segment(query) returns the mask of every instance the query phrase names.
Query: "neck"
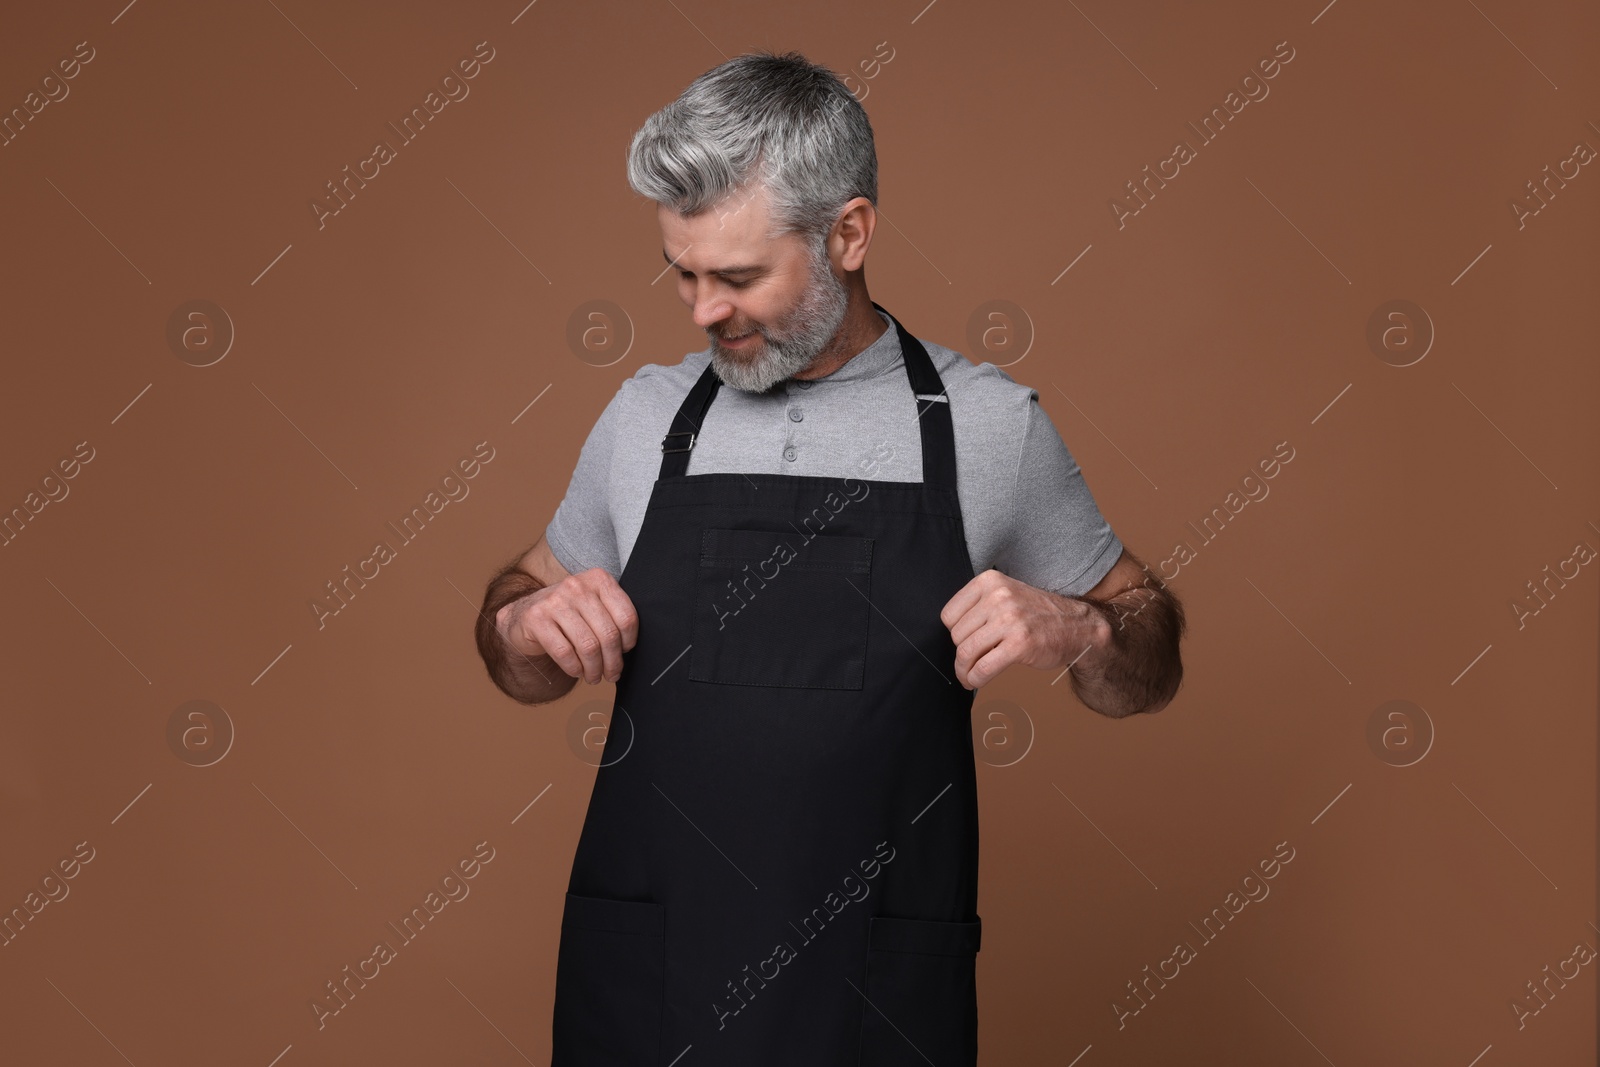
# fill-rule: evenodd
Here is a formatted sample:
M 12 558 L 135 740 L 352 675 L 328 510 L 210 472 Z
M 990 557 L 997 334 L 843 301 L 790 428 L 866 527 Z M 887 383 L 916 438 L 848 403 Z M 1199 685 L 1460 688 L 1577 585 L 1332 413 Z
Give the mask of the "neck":
M 793 375 L 796 379 L 811 380 L 832 374 L 883 335 L 889 327 L 874 307 L 864 286 L 852 287 L 845 317 L 833 340 L 806 369 Z

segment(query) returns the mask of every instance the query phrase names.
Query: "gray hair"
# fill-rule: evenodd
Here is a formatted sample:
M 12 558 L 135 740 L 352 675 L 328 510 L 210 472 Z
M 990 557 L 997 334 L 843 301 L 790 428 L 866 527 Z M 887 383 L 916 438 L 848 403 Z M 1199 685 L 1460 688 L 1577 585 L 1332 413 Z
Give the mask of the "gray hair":
M 673 102 L 650 116 L 634 135 L 627 156 L 628 180 L 634 191 L 687 217 L 697 216 L 737 192 L 761 186 L 768 192 L 772 216 L 769 240 L 792 232 L 806 238 L 815 255 L 847 201 L 862 196 L 877 205 L 877 164 L 872 127 L 862 106 L 833 72 L 793 51 L 778 55 L 766 51 L 738 56 L 700 75 Z

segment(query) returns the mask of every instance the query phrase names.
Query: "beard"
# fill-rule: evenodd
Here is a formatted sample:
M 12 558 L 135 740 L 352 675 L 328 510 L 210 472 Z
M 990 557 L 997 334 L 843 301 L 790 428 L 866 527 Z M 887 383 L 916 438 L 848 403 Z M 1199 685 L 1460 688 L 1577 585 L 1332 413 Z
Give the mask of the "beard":
M 711 363 L 719 379 L 728 386 L 751 393 L 763 393 L 808 367 L 834 340 L 847 311 L 848 291 L 845 285 L 833 275 L 826 256 L 812 255 L 810 279 L 800 300 L 775 329 L 751 328 L 761 336 L 747 350 L 734 350 L 723 347 L 718 334 L 711 333 Z

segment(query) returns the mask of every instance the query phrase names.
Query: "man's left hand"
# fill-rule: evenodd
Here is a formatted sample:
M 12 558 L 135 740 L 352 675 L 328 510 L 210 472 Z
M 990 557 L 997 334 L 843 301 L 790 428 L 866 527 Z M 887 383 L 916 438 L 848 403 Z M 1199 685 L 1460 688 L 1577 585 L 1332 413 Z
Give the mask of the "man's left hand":
M 956 645 L 955 671 L 963 687 L 975 690 L 1017 662 L 1041 670 L 1068 665 L 1091 646 L 1109 641 L 1109 625 L 1101 614 L 1081 600 L 1060 596 L 1018 581 L 991 567 L 974 577 L 942 609 L 940 617 Z

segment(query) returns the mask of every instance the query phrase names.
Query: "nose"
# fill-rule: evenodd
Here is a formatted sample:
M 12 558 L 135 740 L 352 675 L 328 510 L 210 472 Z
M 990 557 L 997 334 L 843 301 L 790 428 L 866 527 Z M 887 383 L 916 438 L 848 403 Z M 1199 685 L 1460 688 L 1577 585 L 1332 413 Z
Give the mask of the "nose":
M 725 323 L 731 319 L 734 309 L 729 301 L 713 292 L 703 290 L 695 296 L 692 313 L 693 320 L 700 329 L 707 330 L 720 323 Z

